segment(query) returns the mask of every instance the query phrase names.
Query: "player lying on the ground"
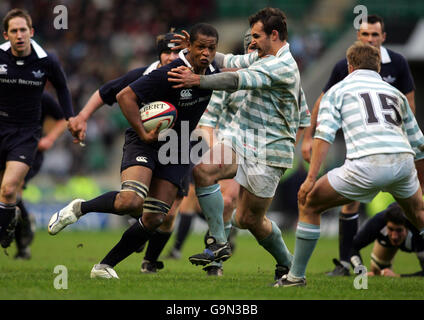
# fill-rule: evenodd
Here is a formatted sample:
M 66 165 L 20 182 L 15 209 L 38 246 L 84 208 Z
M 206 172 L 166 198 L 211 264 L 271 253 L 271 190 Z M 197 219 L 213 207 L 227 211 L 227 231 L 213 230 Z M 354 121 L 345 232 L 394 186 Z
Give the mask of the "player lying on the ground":
M 418 231 L 406 218 L 402 210 L 397 203 L 393 203 L 385 210 L 377 214 L 372 218 L 362 227 L 354 238 L 353 247 L 351 254 L 351 262 L 354 267 L 362 265 L 362 259 L 359 251 L 374 241 L 371 257 L 370 269 L 368 273 L 369 276 L 378 275 L 398 277 L 424 276 L 424 239 L 420 236 Z M 411 274 L 397 274 L 393 272 L 392 267 L 394 258 L 398 250 L 410 253 L 415 252 L 421 266 L 422 270 Z

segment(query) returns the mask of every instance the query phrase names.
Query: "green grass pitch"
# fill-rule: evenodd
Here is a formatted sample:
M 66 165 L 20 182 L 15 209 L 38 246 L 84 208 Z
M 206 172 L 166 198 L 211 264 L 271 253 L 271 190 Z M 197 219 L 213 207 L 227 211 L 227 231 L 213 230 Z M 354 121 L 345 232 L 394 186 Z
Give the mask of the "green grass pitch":
M 207 277 L 201 267 L 192 265 L 188 262 L 188 257 L 203 250 L 203 237 L 199 234 L 190 235 L 184 247 L 181 260 L 163 260 L 166 268 L 155 274 L 140 274 L 140 266 L 144 253 L 132 255 L 116 267 L 120 280 L 90 279 L 90 270 L 113 246 L 120 238 L 122 230 L 97 232 L 65 231 L 55 236 L 48 235 L 46 231 L 38 231 L 32 247 L 33 258 L 28 261 L 17 261 L 12 258 L 15 252 L 14 243 L 8 250 L 8 256 L 0 252 L 0 299 L 5 300 L 293 300 L 340 300 L 414 300 L 423 299 L 424 278 L 388 278 L 378 277 L 368 278 L 368 289 L 356 290 L 353 284 L 356 275 L 340 278 L 329 278 L 323 273 L 332 269 L 332 258 L 338 256 L 337 238 L 320 238 L 307 269 L 307 286 L 302 288 L 274 288 L 269 286 L 273 281 L 275 263 L 272 257 L 247 233 L 238 234 L 237 247 L 232 258 L 224 264 L 224 277 Z M 420 270 L 416 255 L 399 252 L 395 259 L 394 270 L 398 273 L 408 273 Z M 64 265 L 67 270 L 67 289 L 55 289 L 55 279 L 63 272 L 53 273 L 57 265 Z M 285 234 L 284 238 L 289 248 L 293 253 L 295 240 L 293 234 Z M 371 245 L 362 253 L 368 267 Z M 166 255 L 173 237 L 164 251 Z

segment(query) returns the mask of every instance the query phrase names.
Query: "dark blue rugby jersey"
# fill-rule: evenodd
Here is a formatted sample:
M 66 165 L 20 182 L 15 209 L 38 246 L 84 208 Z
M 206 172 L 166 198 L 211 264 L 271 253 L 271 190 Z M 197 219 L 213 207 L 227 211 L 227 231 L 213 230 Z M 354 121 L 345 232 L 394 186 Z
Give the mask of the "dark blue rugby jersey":
M 65 118 L 62 109 L 55 99 L 51 94 L 47 92 L 43 92 L 41 100 L 41 106 L 42 112 L 41 119 L 41 123 L 42 125 L 44 121 L 47 116 L 51 117 L 55 120 L 60 120 Z
M 207 107 L 213 90 L 201 89 L 198 87 L 174 89 L 173 87 L 174 83 L 168 81 L 168 72 L 172 69 L 181 66 L 190 66 L 184 55 L 180 51 L 180 57 L 169 64 L 153 71 L 147 75 L 130 84 L 130 87 L 135 93 L 139 99 L 140 108 L 146 104 L 155 101 L 164 101 L 169 102 L 175 106 L 178 113 L 177 120 L 173 128 L 177 133 L 180 138 L 182 121 L 188 122 L 189 134 L 195 129 L 203 113 Z M 210 65 L 206 71 L 206 75 L 219 72 L 219 69 L 214 65 Z
M 60 104 L 66 118 L 73 116 L 73 111 L 70 93 L 66 83 L 66 78 L 64 72 L 55 56 L 46 52 L 35 42 L 31 41 L 32 50 L 30 55 L 25 57 L 16 57 L 12 55 L 9 41 L 0 46 L 0 124 L 5 125 L 33 126 L 39 125 L 41 118 L 41 99 L 47 79 L 55 87 Z
M 143 67 L 132 70 L 127 73 L 121 77 L 115 79 L 108 82 L 99 88 L 99 92 L 101 99 L 102 97 L 103 102 L 109 105 L 112 105 L 117 102 L 116 95 L 122 90 L 130 84 L 135 81 L 142 76 L 147 74 L 156 69 L 160 61 L 156 61 L 147 67 Z
M 385 210 L 377 214 L 372 218 L 362 227 L 354 238 L 353 245 L 352 255 L 359 255 L 359 251 L 376 240 L 384 247 L 393 247 L 388 237 L 387 232 L 385 216 L 386 211 L 390 209 L 393 206 L 398 206 L 398 203 L 393 203 Z M 405 240 L 399 247 L 400 250 L 406 252 L 420 252 L 424 251 L 424 239 L 419 235 L 419 231 L 408 221 L 407 222 L 408 233 Z
M 391 50 L 382 47 L 382 51 L 387 50 L 388 55 L 390 58 L 390 62 L 385 63 L 387 58 L 386 54 L 382 54 L 382 61 L 380 73 L 384 81 L 392 85 L 404 94 L 408 93 L 416 89 L 414 83 L 409 66 L 405 58 L 401 55 Z M 328 91 L 331 87 L 345 78 L 348 74 L 347 60 L 345 57 L 335 65 L 330 76 L 329 80 L 323 90 L 323 92 Z

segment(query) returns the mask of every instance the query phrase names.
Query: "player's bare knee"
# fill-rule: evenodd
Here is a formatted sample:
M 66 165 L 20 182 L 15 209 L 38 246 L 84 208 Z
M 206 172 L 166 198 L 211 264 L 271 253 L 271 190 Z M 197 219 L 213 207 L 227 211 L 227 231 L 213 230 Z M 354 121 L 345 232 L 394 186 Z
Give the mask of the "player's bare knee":
M 142 198 L 137 195 L 136 193 L 128 191 L 121 191 L 117 196 L 115 200 L 115 209 L 119 212 L 131 213 L 134 212 L 142 212 L 144 202 Z
M 155 230 L 157 228 L 162 224 L 170 209 L 170 206 L 165 202 L 155 198 L 147 197 L 144 202 L 143 207 L 143 216 L 142 220 L 146 227 L 147 227 L 151 230 Z
M 176 217 L 176 216 L 177 215 L 168 213 L 163 219 L 163 220 L 160 226 L 160 230 L 164 232 L 172 232 L 174 224 Z
M 148 213 L 143 212 L 142 220 L 143 224 L 148 230 L 153 231 L 155 230 L 162 225 L 163 222 L 165 217 L 163 214 L 157 213 L 153 214 L 148 212 Z
M 12 201 L 16 196 L 18 188 L 17 185 L 5 183 L 5 184 L 2 185 L 0 193 L 2 198 Z
M 241 228 L 244 229 L 249 229 L 249 230 L 255 227 L 258 223 L 258 219 L 255 215 L 251 214 L 244 214 L 238 217 L 238 222 Z
M 227 194 L 223 194 L 224 208 L 224 212 L 227 211 L 227 210 L 232 212 L 236 206 L 236 199 L 231 196 L 225 195 Z
M 307 199 L 304 205 L 299 204 L 299 218 L 305 219 L 309 221 L 314 220 L 315 220 L 317 216 L 321 213 L 320 208 L 310 200 L 308 202 L 308 196 Z

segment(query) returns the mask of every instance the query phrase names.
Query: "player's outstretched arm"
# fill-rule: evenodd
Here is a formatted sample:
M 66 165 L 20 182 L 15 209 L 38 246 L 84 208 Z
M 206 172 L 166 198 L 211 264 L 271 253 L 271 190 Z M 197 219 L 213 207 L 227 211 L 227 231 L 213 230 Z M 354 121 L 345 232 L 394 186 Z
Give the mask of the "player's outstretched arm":
M 67 127 L 67 122 L 65 119 L 61 119 L 56 121 L 54 125 L 51 129 L 47 134 L 47 135 L 41 138 L 38 144 L 38 150 L 43 151 L 45 151 L 49 149 L 53 146 L 55 142 L 62 134 L 66 129 Z
M 74 138 L 74 143 L 83 142 L 85 139 L 87 126 L 87 122 L 94 112 L 100 108 L 104 103 L 99 93 L 99 90 L 96 90 L 89 99 L 83 108 L 77 116 L 69 118 L 68 129 L 71 133 Z
M 208 75 L 199 75 L 192 72 L 189 68 L 184 66 L 179 66 L 181 67 L 171 69 L 168 73 L 168 82 L 174 83 L 173 88 L 190 88 L 196 86 L 198 86 L 203 89 L 220 90 L 237 90 L 239 80 L 238 76 L 236 72 L 225 72 L 216 74 Z

